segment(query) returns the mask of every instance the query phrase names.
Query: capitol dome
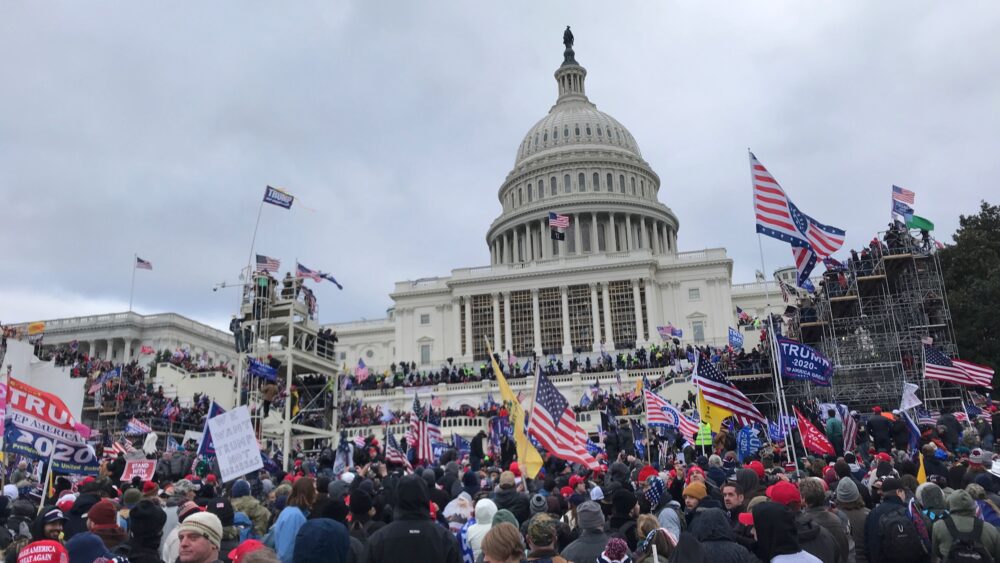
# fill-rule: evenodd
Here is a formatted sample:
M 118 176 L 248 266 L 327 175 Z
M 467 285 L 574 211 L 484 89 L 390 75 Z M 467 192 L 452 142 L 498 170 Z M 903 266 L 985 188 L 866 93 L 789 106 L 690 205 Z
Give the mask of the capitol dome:
M 554 74 L 558 87 L 557 101 L 545 116 L 529 129 L 518 147 L 514 166 L 497 192 L 503 211 L 492 224 L 486 236 L 493 265 L 538 262 L 576 255 L 646 250 L 653 255 L 675 255 L 678 220 L 671 210 L 659 201 L 660 179 L 644 159 L 635 139 L 625 126 L 592 103 L 585 93 L 586 69 L 576 62 L 571 33 L 563 38 L 567 46 L 563 62 Z M 549 212 L 569 216 L 569 226 L 557 233 L 566 240 L 553 240 L 548 225 Z

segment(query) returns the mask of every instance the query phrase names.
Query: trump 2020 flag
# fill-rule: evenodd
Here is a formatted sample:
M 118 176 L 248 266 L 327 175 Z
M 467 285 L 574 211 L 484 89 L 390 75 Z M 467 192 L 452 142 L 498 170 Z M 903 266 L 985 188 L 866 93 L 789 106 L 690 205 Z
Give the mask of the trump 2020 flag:
M 730 346 L 734 349 L 740 349 L 743 347 L 744 339 L 743 335 L 736 329 L 732 327 L 729 327 L 729 340 Z
M 833 366 L 830 360 L 809 346 L 785 337 L 777 336 L 781 375 L 787 379 L 809 381 L 816 385 L 830 387 L 833 373 Z
M 294 196 L 280 189 L 269 186 L 267 185 L 263 199 L 264 202 L 287 209 L 291 208 L 294 201 Z

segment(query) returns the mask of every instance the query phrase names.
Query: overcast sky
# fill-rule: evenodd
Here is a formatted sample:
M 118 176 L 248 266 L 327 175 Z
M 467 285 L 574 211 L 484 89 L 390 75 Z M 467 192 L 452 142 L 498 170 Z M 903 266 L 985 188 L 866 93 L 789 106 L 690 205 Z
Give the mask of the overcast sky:
M 0 49 L 4 60 L 0 104 L 0 221 L 5 243 L 0 262 L 0 322 L 21 321 L 127 310 L 133 252 L 152 263 L 155 270 L 136 273 L 135 309 L 142 313 L 173 311 L 223 327 L 237 304 L 235 290 L 211 291 L 215 282 L 234 281 L 248 259 L 254 221 L 265 184 L 282 186 L 298 198 L 292 211 L 264 208 L 256 248 L 293 269 L 295 260 L 335 274 L 345 290 L 324 282 L 317 290 L 323 322 L 383 317 L 395 281 L 447 274 L 454 268 L 489 264 L 485 232 L 501 209 L 496 196 L 524 133 L 549 110 L 558 92 L 552 74 L 562 60 L 562 28 L 572 25 L 590 99 L 629 128 L 662 183 L 659 199 L 679 216 L 681 251 L 724 246 L 734 260 L 734 282 L 751 281 L 759 264 L 746 151 L 750 146 L 804 212 L 848 231 L 848 245 L 859 246 L 888 221 L 891 184 L 915 190 L 917 213 L 936 222 L 938 237 L 949 241 L 961 213 L 974 213 L 984 198 L 997 202 L 1000 156 L 1000 4 L 993 2 L 785 2 L 717 4 L 662 2 L 465 2 L 427 2 L 4 2 L 0 7 Z M 768 269 L 792 262 L 787 245 L 764 239 Z

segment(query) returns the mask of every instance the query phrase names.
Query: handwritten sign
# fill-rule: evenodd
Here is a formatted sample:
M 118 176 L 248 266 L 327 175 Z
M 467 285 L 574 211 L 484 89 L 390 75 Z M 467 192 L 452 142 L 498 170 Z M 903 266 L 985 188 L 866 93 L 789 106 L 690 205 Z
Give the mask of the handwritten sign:
M 127 460 L 121 481 L 128 482 L 134 478 L 139 477 L 141 481 L 152 481 L 154 477 L 157 460 L 144 460 Z
M 220 414 L 208 420 L 208 424 L 212 437 L 223 483 L 237 479 L 248 473 L 259 470 L 263 467 L 258 444 L 254 434 L 249 411 L 245 405 L 231 411 Z

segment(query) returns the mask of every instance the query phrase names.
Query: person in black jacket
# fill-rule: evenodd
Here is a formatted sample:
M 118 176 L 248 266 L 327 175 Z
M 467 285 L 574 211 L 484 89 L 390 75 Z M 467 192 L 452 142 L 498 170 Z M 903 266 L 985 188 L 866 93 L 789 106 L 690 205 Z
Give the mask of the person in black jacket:
M 398 501 L 394 521 L 373 534 L 370 538 L 367 546 L 366 559 L 369 563 L 395 563 L 403 561 L 432 561 L 444 563 L 461 563 L 462 559 L 459 545 L 454 535 L 444 528 L 431 521 L 428 506 L 429 500 L 425 481 L 413 475 L 409 475 L 400 479 L 396 494 Z
M 910 432 L 908 426 L 902 417 L 899 410 L 894 410 L 893 413 L 896 418 L 892 423 L 891 431 L 893 444 L 897 450 L 904 451 L 908 448 L 910 437 Z
M 86 515 L 92 506 L 98 503 L 103 497 L 103 488 L 99 481 L 92 481 L 79 487 L 80 493 L 73 505 L 66 514 L 67 520 L 64 526 L 64 538 L 69 539 L 75 534 L 88 531 L 87 526 Z
M 166 522 L 166 515 L 159 505 L 151 501 L 143 500 L 130 510 L 128 531 L 129 539 L 114 549 L 115 555 L 125 555 L 131 563 L 164 563 L 158 554 L 163 527 Z
M 873 443 L 874 448 L 878 451 L 890 452 L 892 448 L 891 431 L 891 423 L 888 418 L 882 416 L 881 408 L 877 406 L 873 408 L 873 414 L 866 423 L 866 429 Z
M 485 456 L 484 447 L 484 441 L 486 437 L 485 431 L 481 430 L 472 439 L 470 447 L 470 464 L 472 472 L 479 471 L 482 461 Z
M 495 494 L 493 499 L 498 509 L 507 509 L 516 517 L 519 523 L 525 522 L 531 517 L 529 500 L 525 494 L 517 491 L 515 478 L 513 473 L 509 471 L 504 471 L 501 475 L 499 481 L 500 490 Z

